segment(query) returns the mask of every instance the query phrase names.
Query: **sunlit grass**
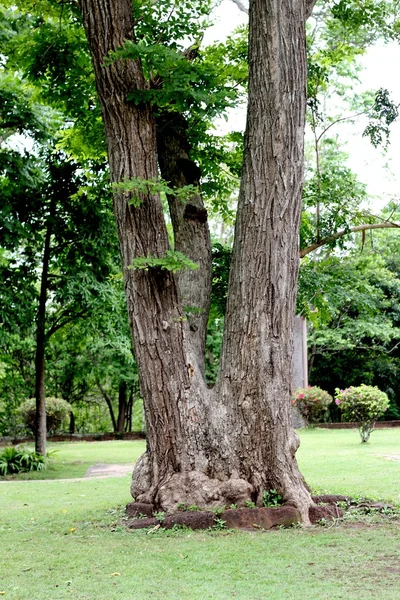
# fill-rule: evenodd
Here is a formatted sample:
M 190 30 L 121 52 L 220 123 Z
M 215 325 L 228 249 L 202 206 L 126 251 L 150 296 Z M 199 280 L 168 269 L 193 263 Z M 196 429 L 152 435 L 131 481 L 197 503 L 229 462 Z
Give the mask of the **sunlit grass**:
M 400 459 L 400 427 L 391 429 L 380 429 L 373 432 L 368 443 L 361 444 L 359 435 L 356 430 L 337 430 L 317 429 L 300 431 L 301 445 L 297 455 L 301 470 L 306 480 L 313 489 L 341 494 L 360 495 L 376 498 L 382 498 L 392 502 L 400 502 L 400 460 L 388 460 L 386 456 L 397 455 Z
M 75 478 L 83 477 L 90 466 L 97 463 L 114 464 L 132 464 L 132 467 L 139 457 L 145 450 L 145 440 L 136 440 L 134 441 L 79 442 L 67 443 L 68 442 L 55 443 L 49 443 L 47 448 L 50 455 L 49 466 L 46 471 L 25 473 L 17 476 L 9 477 L 9 479 L 52 479 Z
M 0 482 L 0 591 L 10 600 L 145 600 L 151 599 L 182 600 L 225 600 L 231 598 L 243 600 L 399 600 L 400 524 L 390 521 L 373 526 L 367 525 L 282 530 L 264 533 L 238 532 L 231 533 L 187 532 L 148 535 L 145 531 L 127 532 L 120 524 L 124 505 L 131 500 L 129 493 L 130 475 L 116 478 L 70 480 Z M 375 456 L 400 452 L 399 433 L 394 430 L 376 431 L 367 446 L 359 444 L 356 431 L 301 431 L 302 443 L 298 461 L 308 481 L 317 488 L 338 493 L 365 493 L 368 486 L 380 497 L 388 498 L 396 495 L 399 480 L 400 464 Z M 57 444 L 54 467 L 58 474 L 72 472 L 69 465 L 77 461 L 84 466 L 97 463 L 132 463 L 144 449 L 144 442 L 108 442 Z

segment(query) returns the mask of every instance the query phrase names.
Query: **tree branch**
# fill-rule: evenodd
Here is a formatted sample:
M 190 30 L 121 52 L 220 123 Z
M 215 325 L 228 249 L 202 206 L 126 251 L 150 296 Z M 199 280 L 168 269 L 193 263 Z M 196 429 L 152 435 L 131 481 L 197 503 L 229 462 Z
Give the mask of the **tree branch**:
M 331 123 L 321 132 L 317 139 L 318 143 L 319 142 L 329 129 L 340 122 L 356 118 L 356 117 L 367 114 L 369 112 L 366 110 L 356 113 L 340 118 L 337 119 Z
M 368 224 L 364 224 L 357 226 L 353 227 L 347 230 L 343 230 L 331 235 L 326 237 L 315 243 L 301 250 L 299 254 L 300 258 L 302 258 L 310 253 L 332 241 L 333 241 L 351 233 L 375 229 L 392 228 L 400 228 L 400 223 L 390 222 L 385 222 L 383 223 Z
M 86 309 L 76 313 L 72 311 L 65 310 L 57 317 L 51 326 L 48 330 L 46 334 L 48 340 L 56 331 L 57 331 L 69 323 L 79 318 L 85 317 L 87 313 Z
M 305 3 L 306 19 L 307 19 L 311 16 L 315 3 L 316 5 L 316 0 L 306 0 Z M 236 0 L 232 0 L 234 1 Z
M 243 12 L 248 15 L 249 13 L 249 9 L 240 1 L 242 0 L 232 0 L 233 3 L 238 7 L 241 12 Z

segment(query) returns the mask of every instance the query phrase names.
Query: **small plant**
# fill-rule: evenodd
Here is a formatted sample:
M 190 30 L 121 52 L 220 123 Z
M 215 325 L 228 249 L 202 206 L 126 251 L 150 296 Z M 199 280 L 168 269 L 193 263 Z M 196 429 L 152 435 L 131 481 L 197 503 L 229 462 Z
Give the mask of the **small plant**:
M 158 512 L 154 512 L 154 516 L 158 521 L 159 523 L 163 523 L 165 519 L 165 515 L 166 516 L 164 511 L 160 511 Z
M 196 505 L 192 505 L 188 506 L 184 503 L 178 503 L 176 507 L 177 510 L 180 511 L 187 512 L 185 511 L 194 512 L 203 510 L 198 506 Z
M 278 525 L 277 529 L 279 530 L 296 529 L 301 529 L 303 526 L 301 522 L 295 522 L 297 523 L 293 523 L 290 525 L 286 525 L 282 524 Z
M 383 415 L 389 405 L 389 397 L 375 386 L 368 386 L 363 384 L 358 387 L 350 387 L 344 390 L 336 389 L 335 400 L 336 405 L 340 407 L 343 420 L 357 423 L 358 429 L 360 433 L 362 443 L 367 442 L 374 428 L 375 423 L 378 418 Z
M 332 396 L 317 386 L 309 387 L 305 388 L 300 388 L 295 391 L 292 396 L 292 405 L 297 407 L 301 415 L 309 426 L 319 422 L 326 420 L 329 406 L 333 400 Z
M 226 508 L 226 506 L 224 504 L 223 506 L 211 509 L 215 514 L 217 517 L 221 516 L 224 511 Z
M 47 431 L 50 433 L 54 433 L 59 430 L 64 420 L 72 410 L 71 404 L 60 398 L 50 397 L 45 400 L 46 412 Z M 30 398 L 21 405 L 19 409 L 19 413 L 22 420 L 26 427 L 35 433 L 36 425 L 36 401 L 34 398 Z
M 236 509 L 238 508 L 237 504 L 231 503 L 233 504 L 230 504 L 229 508 L 232 509 Z
M 48 457 L 36 453 L 32 450 L 23 446 L 17 446 L 13 447 L 6 447 L 0 454 L 0 474 L 4 476 L 7 475 L 33 471 L 41 471 L 47 469 L 48 461 Z
M 336 501 L 336 506 L 341 509 L 345 511 L 346 510 L 349 508 L 350 504 L 348 501 L 338 501 L 337 503 Z
M 226 521 L 217 516 L 216 516 L 214 520 L 213 530 L 222 530 L 227 529 L 226 525 Z
M 275 489 L 272 489 L 268 491 L 264 489 L 263 496 L 263 506 L 266 507 L 274 507 L 279 506 L 282 504 L 283 498 Z
M 246 508 L 253 509 L 257 508 L 256 507 L 256 505 L 253 501 L 247 500 L 244 504 Z

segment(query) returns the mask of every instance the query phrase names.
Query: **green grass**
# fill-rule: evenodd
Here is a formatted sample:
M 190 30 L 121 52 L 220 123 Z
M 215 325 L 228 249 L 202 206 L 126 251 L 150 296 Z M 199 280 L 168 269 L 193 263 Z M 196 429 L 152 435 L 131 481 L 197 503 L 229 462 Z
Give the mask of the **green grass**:
M 145 441 L 124 441 L 57 443 L 48 444 L 48 451 L 50 455 L 49 468 L 45 471 L 24 473 L 17 476 L 8 477 L 8 479 L 18 480 L 78 478 L 84 476 L 89 467 L 97 463 L 116 464 L 134 464 L 145 449 Z
M 301 471 L 309 485 L 316 490 L 357 496 L 361 495 L 373 498 L 381 498 L 393 502 L 400 502 L 400 461 L 388 460 L 384 456 L 396 454 L 400 457 L 400 428 L 375 430 L 372 434 L 369 442 L 361 445 L 359 435 L 356 430 L 333 430 L 321 429 L 305 430 L 301 432 L 301 445 L 297 455 Z
M 100 479 L 32 481 L 16 481 L 0 483 L 0 591 L 9 600 L 129 600 L 163 599 L 168 600 L 225 600 L 231 598 L 243 600 L 398 600 L 400 575 L 400 525 L 398 521 L 379 521 L 375 524 L 351 523 L 330 528 L 292 529 L 262 533 L 242 532 L 227 533 L 189 532 L 148 534 L 143 531 L 127 532 L 120 525 L 123 507 L 130 500 L 129 491 L 130 476 Z M 400 453 L 400 431 L 388 430 L 374 432 L 369 445 L 360 445 L 355 431 L 314 430 L 301 433 L 303 443 L 298 457 L 306 479 L 314 486 L 327 491 L 365 494 L 368 487 L 377 497 L 394 498 L 400 493 L 400 462 L 391 462 L 374 455 Z M 132 463 L 144 448 L 143 442 L 108 442 L 57 444 L 58 451 L 53 466 L 57 473 L 72 473 L 69 465 L 78 461 L 84 466 L 98 462 Z

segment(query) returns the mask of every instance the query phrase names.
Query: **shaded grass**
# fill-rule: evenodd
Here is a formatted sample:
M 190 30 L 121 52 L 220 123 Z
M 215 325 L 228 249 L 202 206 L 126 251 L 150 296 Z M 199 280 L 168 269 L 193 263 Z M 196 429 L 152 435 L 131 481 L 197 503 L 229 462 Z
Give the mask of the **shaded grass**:
M 400 580 L 400 522 L 379 520 L 375 525 L 355 523 L 328 528 L 294 529 L 262 533 L 242 532 L 194 532 L 186 531 L 148 534 L 143 531 L 127 532 L 120 524 L 124 505 L 131 500 L 129 493 L 130 476 L 120 478 L 16 482 L 0 483 L 0 537 L 1 543 L 0 588 L 10 600 L 62 600 L 72 597 L 77 600 L 146 600 L 150 599 L 183 600 L 225 600 L 229 598 L 263 600 L 398 600 Z M 374 433 L 369 444 L 360 445 L 356 431 L 313 430 L 301 432 L 302 446 L 299 452 L 299 462 L 306 479 L 316 488 L 339 493 L 370 493 L 382 498 L 396 498 L 400 491 L 400 462 L 391 462 L 377 455 L 400 453 L 400 430 L 381 430 Z M 70 472 L 74 462 L 81 461 L 78 468 L 96 463 L 125 463 L 133 461 L 144 449 L 143 441 L 51 444 L 59 450 L 52 465 L 58 474 Z

